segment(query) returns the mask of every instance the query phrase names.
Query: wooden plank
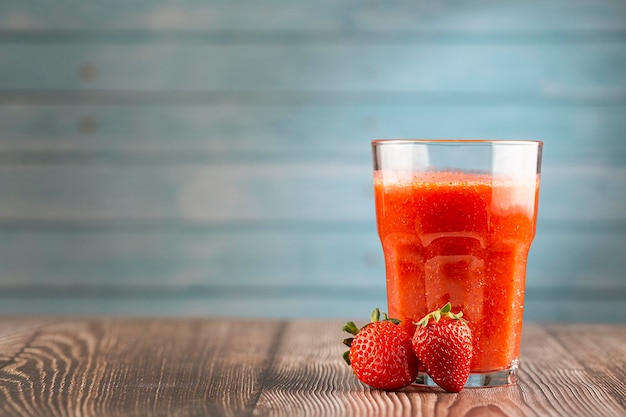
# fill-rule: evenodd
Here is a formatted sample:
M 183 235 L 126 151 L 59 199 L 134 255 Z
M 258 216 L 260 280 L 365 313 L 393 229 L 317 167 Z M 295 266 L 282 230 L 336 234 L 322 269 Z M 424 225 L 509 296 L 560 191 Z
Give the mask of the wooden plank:
M 89 317 L 99 315 L 118 317 L 122 316 L 141 317 L 212 317 L 267 318 L 277 319 L 290 318 L 324 318 L 353 317 L 356 313 L 366 318 L 374 307 L 386 305 L 384 291 L 374 295 L 360 294 L 357 298 L 346 295 L 321 296 L 317 293 L 313 295 L 296 294 L 289 296 L 279 296 L 265 295 L 253 297 L 249 296 L 232 296 L 214 297 L 210 296 L 178 297 L 153 297 L 99 296 L 79 297 L 75 296 L 55 297 L 20 297 L 0 295 L 0 314 L 7 316 L 23 315 L 28 316 L 72 316 Z
M 624 272 L 626 268 L 626 260 L 623 255 L 626 244 L 626 233 L 622 231 L 607 232 L 577 231 L 572 230 L 558 233 L 539 232 L 535 238 L 529 254 L 527 278 L 528 285 L 549 289 L 551 286 L 576 287 L 586 289 L 596 289 L 609 288 L 614 285 L 624 286 Z
M 523 331 L 521 359 L 520 386 L 525 405 L 539 415 L 578 415 L 582 416 L 611 415 L 623 415 L 624 408 L 619 404 L 621 400 L 599 380 L 600 375 L 589 372 L 584 363 L 571 353 L 572 349 L 576 349 L 583 344 L 578 341 L 565 346 L 554 332 L 547 332 L 542 328 L 534 326 L 525 326 Z M 622 331 L 621 337 L 614 333 L 611 339 L 623 342 L 623 327 L 613 327 L 617 332 Z M 580 336 L 591 327 L 579 325 L 574 327 Z M 585 360 L 594 360 L 595 352 L 588 352 Z M 606 377 L 610 371 L 607 367 L 602 370 Z M 624 355 L 623 346 L 620 353 Z
M 556 163 L 593 163 L 622 164 L 626 158 L 626 108 L 622 106 L 575 106 L 463 105 L 433 106 L 428 104 L 415 106 L 353 105 L 302 106 L 296 103 L 291 106 L 208 105 L 204 106 L 18 106 L 0 105 L 0 125 L 4 129 L 0 141 L 0 162 L 35 160 L 45 162 L 100 159 L 120 163 L 126 161 L 144 163 L 152 160 L 166 163 L 170 161 L 227 160 L 231 158 L 307 159 L 334 158 L 348 161 L 367 160 L 370 154 L 369 141 L 375 137 L 474 138 L 515 138 L 540 139 L 544 141 L 544 166 Z
M 564 166 L 546 165 L 542 166 L 542 172 L 539 213 L 542 219 L 575 219 L 579 221 L 595 221 L 601 218 L 606 220 L 610 219 L 615 220 L 623 218 L 618 212 L 626 213 L 626 195 L 623 190 L 626 183 L 626 167 L 612 167 L 600 165 L 581 165 Z M 590 198 L 595 200 L 591 207 L 582 202 Z M 572 215 L 563 213 L 565 208 L 570 211 Z M 609 194 L 614 194 L 610 198 Z
M 585 296 L 583 292 L 575 296 L 569 295 L 568 287 L 554 288 L 551 296 L 547 297 L 539 295 L 537 290 L 531 292 L 532 288 L 528 288 L 524 309 L 524 319 L 528 322 L 549 323 L 597 323 L 602 322 L 606 323 L 625 324 L 626 305 L 623 301 L 625 292 L 623 283 L 608 289 L 607 293 L 616 296 L 610 298 L 603 296 Z M 589 289 L 588 293 L 593 294 L 593 289 Z
M 613 394 L 613 398 L 621 406 L 622 410 L 626 410 L 626 348 L 622 339 L 612 336 L 618 334 L 624 334 L 624 329 L 615 326 L 594 324 L 583 326 L 578 325 L 564 326 L 551 325 L 547 327 L 547 331 L 556 338 L 563 347 L 580 362 L 591 377 L 590 383 L 593 386 Z M 603 316 L 597 315 L 592 319 L 598 322 L 603 322 Z M 581 338 L 581 333 L 586 336 Z
M 597 342 L 584 341 L 580 338 L 562 339 L 564 333 L 590 331 L 608 343 L 619 358 L 624 356 L 624 326 L 525 326 L 522 346 L 522 366 L 518 385 L 485 389 L 467 389 L 454 396 L 435 389 L 408 388 L 398 392 L 372 390 L 359 383 L 341 359 L 341 320 L 294 320 L 287 322 L 262 320 L 204 319 L 127 319 L 94 318 L 48 321 L 25 342 L 10 363 L 0 368 L 3 384 L 1 410 L 8 415 L 33 416 L 158 416 L 165 410 L 172 416 L 202 415 L 223 416 L 265 415 L 270 416 L 355 416 L 373 413 L 389 416 L 470 415 L 552 416 L 573 415 L 584 417 L 600 415 L 623 416 L 623 383 L 617 385 L 618 391 L 612 391 L 599 380 L 611 377 L 610 365 L 599 367 L 594 375 L 571 351 L 582 352 L 590 343 L 595 349 L 584 352 L 584 359 L 593 361 L 606 355 Z M 19 320 L 3 318 L 0 322 L 0 334 L 18 322 L 36 325 L 39 320 Z
M 281 30 L 286 31 L 369 30 L 414 30 L 418 28 L 455 31 L 564 30 L 622 30 L 626 13 L 623 2 L 617 0 L 577 1 L 553 0 L 547 3 L 539 0 L 503 3 L 495 0 L 449 1 L 443 4 L 422 1 L 418 2 L 405 0 L 382 4 L 374 1 L 358 0 L 343 1 L 339 4 L 330 0 L 293 2 L 286 0 L 272 0 L 261 3 L 235 3 L 227 1 L 174 0 L 146 1 L 135 1 L 131 4 L 122 0 L 113 0 L 105 4 L 95 3 L 86 8 L 80 0 L 66 0 L 62 3 L 41 4 L 31 1 L 6 0 L 0 4 L 0 28 L 6 30 L 65 30 L 69 29 L 92 30 L 144 29 L 151 30 L 173 29 L 192 30 Z
M 213 315 L 218 314 L 271 317 L 348 317 L 356 311 L 367 313 L 375 306 L 385 306 L 384 272 L 378 241 L 374 233 L 313 233 L 244 232 L 213 234 L 140 233 L 124 232 L 69 233 L 59 232 L 4 233 L 0 243 L 0 274 L 3 278 L 0 314 L 44 314 L 52 312 L 56 314 Z M 621 302 L 625 292 L 621 271 L 626 269 L 621 251 L 626 244 L 624 235 L 592 235 L 565 233 L 558 235 L 538 236 L 530 254 L 527 285 L 526 316 L 528 320 L 579 321 L 595 321 L 598 316 L 605 321 L 622 322 L 626 314 L 626 305 Z
M 70 232 L 62 231 L 0 232 L 0 274 L 2 281 L 0 288 L 30 286 L 36 290 L 36 285 L 105 286 L 115 291 L 115 285 L 128 285 L 151 286 L 162 289 L 159 293 L 194 287 L 222 285 L 241 287 L 243 292 L 248 285 L 256 292 L 264 287 L 281 286 L 287 289 L 310 286 L 326 289 L 356 287 L 380 288 L 384 284 L 382 258 L 379 241 L 373 223 L 362 231 L 345 230 L 339 225 L 326 227 L 313 225 L 299 230 L 257 230 L 250 228 L 219 231 L 203 230 L 193 231 L 193 225 L 188 231 L 143 231 L 139 230 Z
M 21 293 L 31 291 L 39 296 L 60 296 L 59 292 L 87 296 L 105 293 L 114 296 L 127 291 L 135 297 L 145 292 L 147 297 L 172 296 L 210 295 L 213 290 L 217 296 L 239 292 L 249 297 L 255 294 L 266 295 L 274 291 L 286 297 L 300 291 L 315 291 L 321 296 L 333 296 L 353 289 L 360 294 L 384 291 L 384 268 L 382 251 L 373 222 L 353 229 L 339 225 L 312 225 L 308 228 L 258 230 L 252 227 L 217 231 L 208 229 L 174 231 L 160 230 L 97 230 L 69 231 L 62 227 L 58 230 L 0 231 L 0 290 Z M 599 293 L 609 295 L 612 288 L 623 287 L 623 272 L 626 268 L 626 259 L 622 256 L 626 241 L 625 232 L 595 233 L 583 231 L 539 232 L 529 254 L 527 285 L 551 300 L 565 289 L 578 290 L 575 295 L 584 299 L 585 291 L 597 298 Z
M 304 290 L 298 293 L 272 295 L 267 291 L 258 291 L 257 296 L 250 296 L 242 286 L 243 295 L 224 295 L 198 294 L 182 297 L 176 295 L 168 296 L 126 295 L 121 291 L 116 295 L 91 295 L 87 296 L 73 295 L 58 296 L 8 295 L 3 291 L 0 297 L 0 315 L 86 316 L 103 315 L 107 316 L 170 317 L 226 316 L 245 318 L 255 317 L 274 318 L 348 318 L 367 317 L 374 307 L 386 308 L 385 290 L 363 292 L 356 288 L 352 292 L 325 292 Z M 560 291 L 560 296 L 553 298 L 544 298 L 528 295 L 525 304 L 525 319 L 528 323 L 545 321 L 567 323 L 580 322 L 590 323 L 599 322 L 624 324 L 626 307 L 621 300 L 585 299 L 568 296 L 566 291 Z M 623 287 L 613 290 L 614 294 L 624 294 Z
M 256 407 L 256 414 L 274 416 L 288 415 L 293 416 L 323 415 L 328 416 L 356 416 L 374 413 L 389 416 L 425 416 L 436 415 L 467 416 L 471 415 L 492 416 L 508 415 L 513 416 L 539 415 L 546 416 L 575 415 L 585 416 L 606 415 L 620 415 L 623 410 L 614 395 L 601 385 L 587 386 L 589 375 L 575 359 L 547 333 L 537 326 L 526 326 L 524 340 L 523 365 L 518 386 L 463 391 L 457 395 L 451 396 L 436 390 L 424 390 L 417 388 L 409 388 L 399 392 L 386 392 L 370 389 L 360 384 L 340 358 L 343 347 L 336 342 L 341 338 L 339 321 L 330 328 L 329 323 L 307 322 L 298 321 L 287 328 Z M 542 346 L 540 350 L 531 350 L 536 345 Z M 612 334 L 612 341 L 619 340 Z M 316 383 L 311 385 L 312 378 Z
M 171 415 L 186 415 L 190 409 L 206 415 L 242 415 L 250 412 L 256 401 L 266 369 L 282 327 L 281 322 L 181 320 L 104 320 L 90 321 L 76 319 L 48 325 L 32 337 L 15 356 L 11 362 L 0 369 L 3 387 L 0 391 L 0 410 L 7 415 L 33 416 L 40 415 L 89 415 L 108 416 L 131 415 L 162 415 L 164 409 Z M 0 328 L 8 322 L 2 320 Z
M 610 97 L 626 89 L 626 73 L 618 69 L 626 66 L 626 49 L 623 42 L 594 44 L 547 43 L 525 44 L 470 44 L 386 43 L 356 42 L 348 40 L 329 44 L 279 42 L 262 45 L 169 43 L 163 44 L 78 44 L 54 43 L 46 44 L 0 43 L 0 90 L 110 90 L 190 92 L 204 91 L 253 92 L 325 92 L 440 93 L 467 93 L 479 95 L 502 93 L 527 95 L 534 94 L 546 97 L 574 95 L 591 99 Z
M 13 362 L 15 358 L 32 339 L 35 333 L 39 331 L 47 323 L 45 320 L 29 319 L 15 319 L 10 322 L 0 323 L 0 368 L 1 368 Z
M 224 165 L 152 167 L 79 165 L 75 166 L 0 166 L 0 194 L 7 196 L 0 208 L 0 219 L 38 219 L 69 221 L 90 221 L 123 219 L 150 220 L 184 219 L 194 222 L 232 221 L 295 220 L 371 219 L 373 211 L 371 170 L 368 160 L 367 165 L 319 164 L 294 163 L 276 164 L 241 163 Z
M 267 375 L 263 389 L 255 408 L 255 415 L 274 416 L 348 416 L 349 406 L 348 398 L 352 392 L 357 394 L 362 388 L 341 356 L 346 347 L 339 342 L 345 337 L 341 331 L 342 322 L 296 321 L 288 324 L 285 330 L 274 359 Z
M 0 194 L 3 198 L 0 208 L 0 222 L 59 222 L 72 223 L 130 221 L 140 222 L 185 221 L 203 224 L 214 222 L 279 222 L 302 221 L 326 222 L 345 221 L 349 222 L 372 221 L 374 216 L 371 163 L 369 158 L 359 163 L 321 162 L 291 162 L 273 163 L 253 161 L 190 165 L 121 165 L 99 164 L 35 165 L 0 165 Z M 597 165 L 543 166 L 540 205 L 540 221 L 624 221 L 626 214 L 626 196 L 623 192 L 623 185 L 626 181 L 626 167 Z

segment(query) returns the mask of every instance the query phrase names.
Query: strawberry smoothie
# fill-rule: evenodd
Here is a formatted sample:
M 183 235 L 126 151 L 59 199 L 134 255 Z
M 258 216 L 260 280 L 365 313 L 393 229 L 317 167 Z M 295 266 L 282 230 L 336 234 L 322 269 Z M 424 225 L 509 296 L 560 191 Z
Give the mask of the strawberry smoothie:
M 396 170 L 375 170 L 374 178 L 377 226 L 385 258 L 389 315 L 407 324 L 417 321 L 429 312 L 450 302 L 454 311 L 462 310 L 472 330 L 474 347 L 471 373 L 480 373 L 504 370 L 517 365 L 523 317 L 526 263 L 528 252 L 535 233 L 539 187 L 539 178 L 537 174 L 520 178 L 450 170 L 417 172 Z

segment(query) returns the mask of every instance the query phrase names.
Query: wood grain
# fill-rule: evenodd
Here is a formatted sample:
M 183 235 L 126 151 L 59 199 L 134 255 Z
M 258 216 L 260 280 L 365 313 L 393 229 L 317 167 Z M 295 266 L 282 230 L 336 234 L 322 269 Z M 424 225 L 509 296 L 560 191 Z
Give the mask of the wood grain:
M 268 359 L 276 348 L 282 326 L 280 322 L 173 321 L 161 320 L 144 321 L 74 320 L 55 324 L 51 323 L 30 338 L 28 342 L 1 370 L 0 410 L 8 416 L 139 416 L 176 415 L 244 415 L 249 413 L 259 395 L 260 383 L 270 363 Z
M 0 367 L 4 366 L 12 362 L 17 354 L 21 354 L 25 346 L 29 344 L 32 338 L 36 335 L 40 328 L 44 326 L 47 322 L 42 320 L 26 319 L 20 320 L 16 319 L 9 322 L 0 324 Z
M 597 386 L 612 394 L 612 399 L 606 401 L 615 401 L 626 411 L 626 354 L 623 342 L 623 330 L 617 327 L 600 325 L 574 326 L 569 326 L 547 326 L 546 330 L 556 338 L 565 350 L 579 361 L 589 376 L 593 386 Z M 614 337 L 614 333 L 622 331 L 621 337 Z
M 90 417 L 131 416 L 364 416 L 448 416 L 452 417 L 503 416 L 624 416 L 626 339 L 625 326 L 589 325 L 527 325 L 524 331 L 519 385 L 490 389 L 467 389 L 458 394 L 448 394 L 436 389 L 408 388 L 399 392 L 383 392 L 369 389 L 358 381 L 340 357 L 343 350 L 340 321 L 271 321 L 220 319 L 161 320 L 157 319 L 113 319 L 107 318 L 36 320 L 1 318 L 0 323 L 0 357 L 6 358 L 0 365 L 0 415 L 15 417 L 40 416 Z
M 540 415 L 591 415 L 621 416 L 626 412 L 619 404 L 620 400 L 615 391 L 609 391 L 605 385 L 607 379 L 612 378 L 609 366 L 604 367 L 601 375 L 591 373 L 586 365 L 589 361 L 594 362 L 604 355 L 614 353 L 623 357 L 626 352 L 624 346 L 609 352 L 602 352 L 602 340 L 593 338 L 588 331 L 602 326 L 593 327 L 579 325 L 570 327 L 564 326 L 547 326 L 543 328 L 525 325 L 522 344 L 522 367 L 525 377 L 519 384 L 529 406 L 536 410 L 541 410 Z M 625 335 L 623 328 L 606 326 L 600 333 L 605 334 L 622 331 L 620 335 L 608 336 L 619 343 L 623 343 Z M 578 333 L 578 340 L 560 338 L 560 331 L 566 334 L 572 331 Z M 586 351 L 584 345 L 594 346 L 600 350 Z M 585 350 L 585 354 L 574 356 L 572 351 Z M 626 393 L 626 388 L 622 380 L 621 397 Z M 527 395 L 537 390 L 541 392 L 541 396 Z M 613 365 L 620 366 L 623 359 Z

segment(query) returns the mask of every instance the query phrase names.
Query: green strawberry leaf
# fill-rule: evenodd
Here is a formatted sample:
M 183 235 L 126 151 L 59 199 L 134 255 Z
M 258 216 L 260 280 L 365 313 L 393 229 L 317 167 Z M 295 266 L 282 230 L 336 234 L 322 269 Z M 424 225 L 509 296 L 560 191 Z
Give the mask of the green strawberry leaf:
M 345 351 L 342 356 L 345 362 L 349 365 L 351 365 L 351 362 L 349 356 L 349 351 Z
M 354 322 L 350 321 L 343 326 L 342 330 L 353 335 L 356 335 L 359 331 L 359 329 Z
M 379 308 L 375 308 L 372 312 L 370 316 L 370 320 L 372 323 L 380 321 L 380 318 L 381 314 Z

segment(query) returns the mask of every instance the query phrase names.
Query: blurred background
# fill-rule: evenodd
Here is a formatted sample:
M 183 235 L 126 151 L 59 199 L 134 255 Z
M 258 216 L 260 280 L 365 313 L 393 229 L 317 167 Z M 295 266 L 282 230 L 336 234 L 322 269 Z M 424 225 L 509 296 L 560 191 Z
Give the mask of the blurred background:
M 222 315 L 272 317 L 366 317 L 374 306 L 385 306 L 384 264 L 375 226 L 370 140 L 383 137 L 539 139 L 545 142 L 538 228 L 528 266 L 526 316 L 527 320 L 626 322 L 626 3 L 622 0 L 433 1 L 317 0 L 160 0 L 60 1 L 5 0 L 0 3 L 0 314 Z

